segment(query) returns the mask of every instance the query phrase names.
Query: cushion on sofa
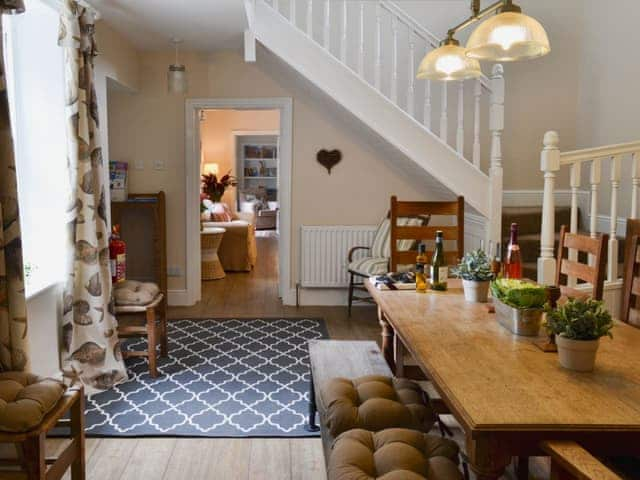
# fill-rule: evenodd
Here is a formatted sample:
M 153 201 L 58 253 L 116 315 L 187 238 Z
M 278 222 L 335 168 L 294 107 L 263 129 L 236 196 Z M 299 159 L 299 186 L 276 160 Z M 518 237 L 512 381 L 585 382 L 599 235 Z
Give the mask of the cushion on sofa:
M 0 377 L 0 430 L 13 433 L 29 431 L 41 423 L 46 414 L 54 408 L 66 390 L 63 384 L 51 379 L 44 379 L 32 374 L 21 372 L 1 372 Z
M 395 480 L 459 480 L 463 478 L 457 466 L 459 450 L 457 444 L 450 440 L 412 430 L 394 428 L 375 433 L 360 429 L 350 430 L 339 436 L 334 443 L 329 460 L 328 480 L 349 480 L 353 479 L 364 480 L 374 479 Z
M 128 306 L 132 305 L 137 306 L 143 306 L 151 304 L 160 292 L 159 288 L 155 283 L 147 282 L 142 282 L 131 280 L 125 280 L 114 285 L 114 289 L 113 294 L 115 302 L 117 306 Z
M 353 428 L 361 428 L 371 431 L 378 431 L 388 428 L 408 428 L 428 432 L 435 423 L 435 417 L 427 397 L 416 383 L 406 379 L 401 379 L 378 375 L 371 375 L 355 379 L 335 378 L 325 383 L 322 387 L 320 393 L 321 408 L 326 426 L 333 437 Z

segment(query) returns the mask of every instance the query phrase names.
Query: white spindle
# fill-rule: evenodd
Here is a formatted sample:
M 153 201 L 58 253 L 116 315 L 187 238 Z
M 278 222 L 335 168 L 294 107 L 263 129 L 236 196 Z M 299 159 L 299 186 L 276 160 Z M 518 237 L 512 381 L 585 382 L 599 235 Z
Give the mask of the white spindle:
M 501 237 L 502 211 L 503 181 L 502 152 L 501 139 L 504 128 L 504 86 L 503 67 L 499 64 L 493 65 L 491 80 L 491 90 L 489 127 L 491 134 L 490 167 L 489 170 L 490 188 L 489 195 L 489 227 L 487 230 L 487 241 L 499 242 Z
M 279 11 L 279 0 L 272 0 L 273 9 L 277 11 Z
M 631 216 L 632 219 L 638 219 L 638 196 L 640 188 L 640 154 L 637 152 L 632 154 L 632 193 Z
M 375 50 L 374 73 L 374 85 L 379 92 L 381 89 L 381 54 L 382 46 L 381 37 L 382 33 L 381 24 L 381 4 L 378 2 L 376 5 L 376 29 Z
M 340 55 L 341 61 L 346 64 L 347 60 L 347 25 L 348 17 L 347 4 L 346 0 L 343 0 L 342 5 L 342 11 L 341 32 Z
M 359 7 L 359 31 L 360 37 L 359 37 L 358 60 L 358 73 L 362 78 L 364 75 L 364 50 L 365 40 L 364 31 L 365 27 L 364 18 L 364 11 L 365 5 L 363 1 L 360 1 Z
M 313 0 L 307 0 L 307 9 L 306 26 L 307 34 L 309 37 L 313 38 Z
M 290 0 L 289 6 L 290 8 L 289 15 L 290 21 L 295 27 L 296 25 L 296 4 L 297 0 Z
M 414 42 L 410 38 L 409 45 L 408 72 L 408 79 L 407 102 L 407 113 L 412 117 L 414 116 L 414 112 L 415 84 L 414 61 L 415 53 L 415 46 Z M 410 37 L 412 32 L 409 32 Z
M 610 171 L 611 195 L 609 236 L 608 261 L 608 280 L 611 281 L 617 280 L 618 276 L 618 250 L 617 227 L 618 205 L 618 194 L 620 185 L 621 171 L 621 156 L 615 156 L 611 158 Z
M 324 13 L 323 41 L 324 48 L 330 51 L 330 26 L 331 22 L 330 13 L 330 8 L 331 0 L 325 0 Z
M 423 115 L 423 122 L 425 127 L 429 130 L 431 130 L 432 105 L 431 96 L 431 81 L 427 80 L 425 84 L 424 110 Z
M 482 84 L 480 78 L 475 80 L 474 87 L 474 131 L 473 154 L 472 158 L 473 164 L 480 169 L 481 157 L 480 134 L 480 113 L 482 89 Z
M 440 124 L 440 136 L 441 140 L 447 143 L 448 135 L 448 95 L 447 82 L 442 82 L 442 90 Z
M 541 156 L 541 169 L 544 174 L 544 185 L 540 253 L 538 260 L 538 283 L 542 285 L 553 285 L 555 282 L 555 275 L 556 263 L 554 253 L 555 227 L 555 203 L 554 194 L 556 173 L 560 167 L 560 152 L 558 147 L 559 143 L 558 133 L 550 131 L 545 134 L 543 142 L 544 146 Z
M 391 81 L 391 94 L 390 92 L 391 101 L 395 104 L 397 104 L 397 83 L 398 73 L 397 69 L 398 65 L 398 18 L 394 15 L 392 18 L 392 58 Z
M 570 170 L 571 203 L 570 233 L 577 233 L 579 220 L 578 215 L 579 211 L 578 204 L 578 195 L 581 183 L 581 162 L 576 162 L 571 165 Z M 578 260 L 578 251 L 575 249 L 569 249 L 568 256 L 569 260 L 576 261 Z M 568 279 L 568 286 L 575 287 L 577 283 L 577 279 L 571 275 Z
M 601 179 L 601 159 L 595 159 L 591 161 L 590 174 L 590 188 L 591 192 L 590 213 L 590 236 L 594 239 L 597 235 L 597 223 L 598 201 L 598 192 Z M 589 254 L 589 264 L 593 266 L 594 259 L 593 255 Z
M 464 81 L 460 80 L 458 86 L 458 90 L 457 121 L 456 144 L 456 150 L 460 155 L 464 156 Z

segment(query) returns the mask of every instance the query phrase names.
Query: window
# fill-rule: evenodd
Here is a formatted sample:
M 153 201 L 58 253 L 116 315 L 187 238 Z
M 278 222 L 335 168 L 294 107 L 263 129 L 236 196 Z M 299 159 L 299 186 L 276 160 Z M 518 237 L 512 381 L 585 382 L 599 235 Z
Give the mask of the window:
M 7 71 L 7 84 L 15 147 L 20 207 L 27 296 L 31 296 L 41 290 L 64 280 L 66 239 L 66 205 L 68 201 L 68 176 L 65 119 L 63 50 L 57 45 L 58 29 L 58 11 L 40 0 L 26 0 L 26 13 L 14 16 L 3 16 L 3 25 Z

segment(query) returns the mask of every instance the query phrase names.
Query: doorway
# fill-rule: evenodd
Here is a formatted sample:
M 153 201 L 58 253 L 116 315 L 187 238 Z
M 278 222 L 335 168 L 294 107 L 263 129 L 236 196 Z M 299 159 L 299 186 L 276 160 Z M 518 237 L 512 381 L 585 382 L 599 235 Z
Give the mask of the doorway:
M 290 233 L 291 217 L 290 211 L 291 179 L 291 98 L 269 99 L 190 99 L 186 103 L 187 162 L 186 166 L 187 242 L 187 295 L 190 305 L 203 299 L 201 256 L 201 226 L 225 228 L 220 222 L 230 219 L 222 215 L 212 215 L 221 212 L 231 216 L 234 222 L 251 222 L 255 228 L 256 260 L 250 269 L 233 266 L 221 282 L 236 282 L 243 278 L 243 284 L 252 284 L 251 275 L 270 282 L 274 282 L 273 295 L 282 298 L 290 294 Z M 228 187 L 219 202 L 205 202 L 209 208 L 214 203 L 210 218 L 206 218 L 209 212 L 200 213 L 201 173 L 214 173 L 217 179 L 227 174 L 234 176 L 236 185 Z M 222 257 L 229 266 L 230 248 L 249 251 L 251 245 L 244 245 L 244 232 L 238 237 L 229 232 L 227 245 L 224 244 L 226 232 L 222 234 Z M 210 288 L 207 282 L 205 296 Z

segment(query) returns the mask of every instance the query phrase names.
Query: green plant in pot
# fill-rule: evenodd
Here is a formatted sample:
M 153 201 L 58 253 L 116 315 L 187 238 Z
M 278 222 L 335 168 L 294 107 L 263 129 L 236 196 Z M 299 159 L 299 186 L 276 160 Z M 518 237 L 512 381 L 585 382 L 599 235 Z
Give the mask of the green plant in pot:
M 537 336 L 541 326 L 544 307 L 547 300 L 547 292 L 545 287 L 527 281 L 516 279 L 506 279 L 502 278 L 491 282 L 491 289 L 497 319 L 499 323 L 516 335 Z
M 489 283 L 494 277 L 489 259 L 483 250 L 479 249 L 466 253 L 460 263 L 452 269 L 452 273 L 457 277 L 462 279 L 465 298 L 467 301 L 485 303 L 488 299 Z
M 566 303 L 554 309 L 547 307 L 546 327 L 549 333 L 555 334 L 560 364 L 565 368 L 578 371 L 593 371 L 600 337 L 606 336 L 612 337 L 613 320 L 610 314 L 605 308 L 603 302 L 590 299 L 569 299 Z

